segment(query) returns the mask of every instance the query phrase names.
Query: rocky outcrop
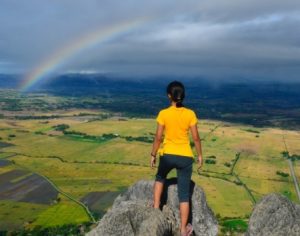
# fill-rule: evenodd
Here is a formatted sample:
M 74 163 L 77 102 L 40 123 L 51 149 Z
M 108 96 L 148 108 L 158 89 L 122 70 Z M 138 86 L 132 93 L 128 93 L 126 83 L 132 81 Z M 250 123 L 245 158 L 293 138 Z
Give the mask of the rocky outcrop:
M 166 180 L 161 201 L 161 209 L 155 209 L 149 206 L 153 198 L 153 189 L 154 181 L 144 180 L 139 181 L 132 186 L 124 193 L 120 195 L 116 198 L 112 207 L 104 216 L 99 223 L 96 228 L 87 234 L 89 236 L 122 236 L 138 235 L 149 236 L 174 236 L 179 235 L 179 228 L 180 221 L 179 208 L 179 204 L 177 192 L 177 179 L 175 178 Z M 217 221 L 212 211 L 207 204 L 205 194 L 202 188 L 198 186 L 191 180 L 191 198 L 190 203 L 191 209 L 189 219 L 193 226 L 195 236 L 217 235 L 218 231 Z
M 284 235 L 293 236 L 300 236 L 300 205 L 292 203 L 289 199 L 282 195 L 277 193 L 272 193 L 263 197 L 255 206 L 252 212 L 249 222 L 248 229 L 245 236 L 280 236 Z

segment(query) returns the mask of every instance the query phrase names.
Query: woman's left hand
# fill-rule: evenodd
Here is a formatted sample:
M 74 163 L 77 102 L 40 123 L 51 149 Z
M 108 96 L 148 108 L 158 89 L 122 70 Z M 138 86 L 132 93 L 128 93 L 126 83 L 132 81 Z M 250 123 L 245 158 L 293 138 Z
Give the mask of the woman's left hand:
M 152 156 L 151 155 L 151 160 L 150 164 L 152 169 L 155 167 L 156 161 L 156 157 Z

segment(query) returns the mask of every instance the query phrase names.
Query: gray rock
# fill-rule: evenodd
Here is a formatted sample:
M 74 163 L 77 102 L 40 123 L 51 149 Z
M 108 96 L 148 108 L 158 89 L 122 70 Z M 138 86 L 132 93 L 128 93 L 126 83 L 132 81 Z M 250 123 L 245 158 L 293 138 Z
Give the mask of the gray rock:
M 164 236 L 171 235 L 171 225 L 168 221 L 163 212 L 158 209 L 150 208 L 146 206 L 145 201 L 124 201 L 119 204 L 119 208 L 115 208 L 115 209 L 107 212 L 102 219 L 95 229 L 88 233 L 87 235 L 92 236 L 113 236 L 111 235 L 118 236 L 133 236 L 137 235 L 154 236 Z
M 261 235 L 266 236 L 270 235 L 275 236 L 280 236 L 284 235 L 293 236 L 300 236 L 300 206 L 290 201 L 289 199 L 282 195 L 277 193 L 272 193 L 263 197 L 255 206 L 250 217 L 247 233 L 246 231 L 245 236 L 259 236 Z
M 147 205 L 152 202 L 153 196 L 153 189 L 154 181 L 142 180 L 129 187 L 127 191 L 116 198 L 112 207 L 101 220 L 97 226 L 97 227 L 87 234 L 89 236 L 94 236 L 98 235 L 105 236 L 132 235 L 155 236 L 175 236 L 179 235 L 180 216 L 179 213 L 179 203 L 177 189 L 177 178 L 174 178 L 166 180 L 161 201 L 161 209 L 155 209 Z M 201 235 L 217 235 L 218 231 L 218 223 L 212 211 L 207 204 L 205 194 L 202 188 L 198 186 L 191 180 L 191 209 L 189 219 L 193 226 L 195 236 Z

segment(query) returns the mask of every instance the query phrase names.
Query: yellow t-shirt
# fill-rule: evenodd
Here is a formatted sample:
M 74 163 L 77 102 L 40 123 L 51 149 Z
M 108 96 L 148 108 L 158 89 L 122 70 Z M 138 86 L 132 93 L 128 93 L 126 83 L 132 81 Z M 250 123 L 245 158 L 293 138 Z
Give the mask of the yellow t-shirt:
M 167 154 L 172 154 L 185 156 L 194 158 L 193 153 L 190 144 L 188 132 L 190 126 L 197 124 L 197 119 L 196 115 L 194 111 L 185 107 L 176 107 L 171 105 L 167 108 L 161 110 L 157 116 L 156 121 L 160 124 L 165 126 L 165 135 L 164 140 L 162 146 L 158 151 L 160 155 Z

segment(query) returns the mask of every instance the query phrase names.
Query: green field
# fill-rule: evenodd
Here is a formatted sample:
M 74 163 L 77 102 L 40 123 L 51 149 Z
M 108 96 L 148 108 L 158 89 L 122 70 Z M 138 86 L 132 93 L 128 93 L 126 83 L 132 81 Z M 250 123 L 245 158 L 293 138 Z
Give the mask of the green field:
M 101 120 L 91 118 L 79 119 L 77 115 L 83 110 L 58 111 L 62 117 L 50 119 L 15 120 L 5 119 L 0 119 L 0 142 L 14 144 L 10 146 L 0 148 L 0 159 L 10 160 L 11 164 L 0 167 L 0 175 L 15 169 L 23 169 L 47 177 L 64 193 L 79 201 L 90 192 L 112 192 L 115 196 L 140 179 L 154 180 L 156 171 L 149 167 L 149 154 L 151 150 L 152 144 L 148 142 L 126 140 L 125 136 L 153 138 L 156 127 L 155 119 L 141 119 L 113 116 L 107 119 Z M 200 120 L 198 126 L 199 132 L 202 139 L 204 159 L 209 160 L 214 156 L 215 164 L 204 163 L 201 173 L 197 174 L 195 164 L 192 179 L 205 190 L 208 203 L 216 215 L 221 219 L 231 218 L 236 220 L 222 223 L 224 227 L 239 228 L 244 228 L 254 205 L 263 195 L 273 192 L 278 192 L 283 194 L 293 201 L 299 203 L 291 176 L 285 177 L 278 175 L 276 171 L 290 173 L 287 161 L 280 153 L 286 149 L 282 139 L 284 135 L 289 154 L 300 154 L 300 132 L 268 128 L 259 128 L 210 120 Z M 70 224 L 78 224 L 91 221 L 83 207 L 59 193 L 59 201 L 49 205 L 13 201 L 8 199 L 0 201 L 0 230 L 12 230 L 40 226 L 45 227 Z M 64 124 L 69 125 L 68 131 L 76 131 L 89 135 L 100 136 L 104 134 L 114 134 L 119 136 L 114 138 L 100 141 L 78 135 L 69 135 L 54 131 L 53 125 Z M 104 212 L 111 206 L 113 199 L 106 197 L 101 200 L 100 212 Z M 296 175 L 300 181 L 300 160 L 293 162 Z M 98 116 L 101 111 L 87 111 Z M 174 169 L 168 177 L 176 176 Z

